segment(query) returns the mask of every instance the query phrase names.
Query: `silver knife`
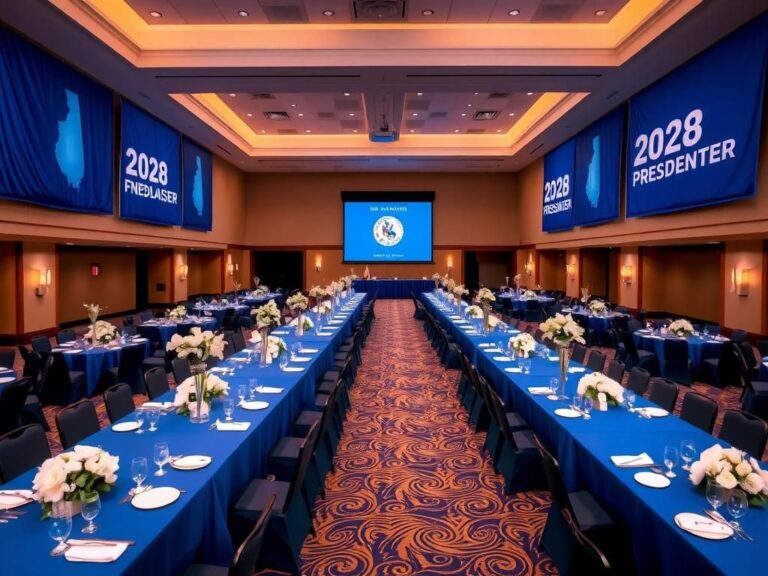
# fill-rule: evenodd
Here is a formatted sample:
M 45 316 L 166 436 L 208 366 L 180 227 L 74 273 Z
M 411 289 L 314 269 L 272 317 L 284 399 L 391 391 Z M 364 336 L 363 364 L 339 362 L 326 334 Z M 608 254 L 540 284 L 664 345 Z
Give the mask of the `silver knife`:
M 735 525 L 727 520 L 722 514 L 717 511 L 709 509 L 705 509 L 705 513 L 710 517 L 720 523 L 730 528 L 739 536 L 743 539 L 751 541 L 754 541 L 754 539 L 746 533 L 740 525 Z

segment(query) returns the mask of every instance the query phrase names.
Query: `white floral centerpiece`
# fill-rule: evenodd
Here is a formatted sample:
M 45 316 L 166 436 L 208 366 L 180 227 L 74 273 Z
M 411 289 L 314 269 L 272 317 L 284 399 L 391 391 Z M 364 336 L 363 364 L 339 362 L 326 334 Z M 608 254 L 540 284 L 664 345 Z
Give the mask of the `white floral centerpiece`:
M 280 324 L 281 317 L 281 313 L 274 300 L 269 300 L 269 302 L 251 311 L 251 315 L 255 316 L 256 325 L 258 330 L 267 329 Z
M 594 372 L 585 375 L 579 380 L 577 388 L 577 393 L 588 397 L 597 402 L 599 393 L 605 393 L 607 404 L 617 405 L 622 403 L 624 398 L 624 389 L 621 384 L 599 372 Z
M 185 380 L 176 387 L 174 401 L 173 401 L 177 414 L 197 416 L 197 395 L 195 376 L 193 375 Z M 206 382 L 202 392 L 202 401 L 200 404 L 200 417 L 207 417 L 210 411 L 210 404 L 215 398 L 227 396 L 229 392 L 229 386 L 227 382 L 213 374 L 209 374 L 206 378 Z
M 553 340 L 558 346 L 567 346 L 573 341 L 581 343 L 585 343 L 584 339 L 582 338 L 584 331 L 573 319 L 571 315 L 564 316 L 558 313 L 553 317 L 548 318 L 544 323 L 540 324 L 539 328 L 545 333 L 543 337 Z
M 531 334 L 524 332 L 509 339 L 508 345 L 510 349 L 514 350 L 517 355 L 523 358 L 528 358 L 535 350 L 536 342 Z
M 490 303 L 495 301 L 496 297 L 490 289 L 484 287 L 479 289 L 476 295 L 476 301 L 480 302 L 483 306 L 487 305 L 490 306 Z
M 463 284 L 457 284 L 454 282 L 452 289 L 451 287 L 451 291 L 456 298 L 461 299 L 463 295 L 468 295 L 469 291 L 465 287 Z
M 182 336 L 178 334 L 174 334 L 166 346 L 167 351 L 175 351 L 178 357 L 188 359 L 192 365 L 202 364 L 211 356 L 222 359 L 225 344 L 223 335 L 216 335 L 211 331 L 204 331 L 199 327 L 196 326 L 191 328 L 190 333 L 186 336 Z
M 535 299 L 538 297 L 536 293 L 537 292 L 535 292 L 531 290 L 525 290 L 522 295 L 522 298 L 527 299 Z
M 582 287 L 580 290 L 582 295 L 581 300 L 581 302 L 586 306 L 588 302 L 590 297 L 589 289 L 586 287 Z
M 317 300 L 318 302 L 327 297 L 328 293 L 325 287 L 317 285 L 314 286 L 309 289 L 309 295 Z
M 475 305 L 469 305 L 464 312 L 466 317 L 475 318 L 479 318 L 483 317 L 483 310 L 479 306 Z
M 96 304 L 84 304 L 83 305 L 87 312 L 88 317 L 91 323 L 91 324 L 95 323 L 100 313 L 101 309 L 100 305 Z
M 692 335 L 694 331 L 692 324 L 688 321 L 684 319 L 677 319 L 670 324 L 667 328 L 668 331 L 680 337 L 683 337 Z
M 519 285 L 521 280 L 521 274 L 518 273 L 513 276 L 513 283 L 516 291 L 520 290 L 519 289 Z
M 437 291 L 442 280 L 442 277 L 440 273 L 436 272 L 435 272 L 431 277 L 434 282 L 435 286 L 435 291 Z
M 182 305 L 178 305 L 173 309 L 169 311 L 169 317 L 177 320 L 182 319 L 187 316 L 187 311 L 186 307 Z
M 266 363 L 269 364 L 280 355 L 287 352 L 287 345 L 283 339 L 275 336 L 267 336 L 266 359 Z M 263 341 L 262 335 L 258 332 L 254 331 L 251 335 L 249 341 L 254 344 L 258 344 L 259 350 L 265 350 L 262 345 Z
M 307 310 L 308 304 L 308 299 L 302 292 L 298 292 L 286 300 L 286 306 L 290 309 L 292 313 L 297 314 L 301 314 Z
M 53 503 L 63 501 L 79 504 L 91 500 L 99 493 L 109 492 L 117 480 L 116 473 L 119 469 L 119 457 L 112 455 L 98 447 L 78 445 L 70 452 L 64 452 L 43 462 L 33 480 L 33 498 L 42 504 L 43 518 L 50 516 Z
M 97 343 L 106 345 L 116 340 L 119 335 L 117 328 L 109 322 L 101 320 L 98 320 L 90 326 L 88 331 L 84 336 L 84 338 L 89 339 L 96 345 Z
M 593 299 L 588 305 L 589 310 L 595 315 L 604 314 L 607 309 L 606 303 L 599 299 Z
M 751 506 L 764 506 L 768 500 L 768 471 L 762 470 L 758 461 L 754 458 L 735 448 L 724 448 L 717 443 L 700 453 L 699 460 L 691 464 L 689 478 L 694 485 L 700 485 L 705 478 L 728 490 L 739 488 L 745 492 Z

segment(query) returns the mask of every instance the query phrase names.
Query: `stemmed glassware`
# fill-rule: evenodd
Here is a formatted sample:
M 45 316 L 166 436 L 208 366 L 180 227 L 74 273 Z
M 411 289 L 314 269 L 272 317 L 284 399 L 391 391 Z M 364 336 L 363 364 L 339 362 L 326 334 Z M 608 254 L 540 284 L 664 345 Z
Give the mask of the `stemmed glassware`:
M 627 408 L 630 413 L 635 411 L 634 410 L 633 406 L 636 399 L 636 395 L 634 391 L 630 390 L 626 390 L 624 393 L 624 397 L 626 402 Z
M 696 448 L 692 441 L 684 440 L 681 443 L 680 451 L 680 455 L 684 463 L 682 467 L 683 470 L 688 471 L 690 470 L 690 464 L 696 456 Z
M 225 421 L 232 421 L 232 415 L 234 411 L 234 399 L 226 398 L 224 401 L 224 405 Z
M 288 354 L 280 354 L 279 359 L 279 366 L 281 371 L 285 371 L 288 366 L 289 360 Z
M 549 380 L 550 395 L 548 397 L 549 400 L 558 400 L 559 378 L 557 377 L 551 377 Z
M 255 398 L 256 393 L 259 387 L 257 378 L 250 378 L 249 381 L 249 391 L 250 395 L 249 396 L 250 400 L 254 400 Z
M 710 504 L 715 512 L 717 512 L 719 507 L 723 504 L 725 497 L 725 489 L 712 479 L 708 479 L 706 489 L 706 496 L 707 500 Z
M 59 544 L 49 553 L 53 556 L 58 556 L 64 554 L 68 547 L 65 543 L 71 532 L 72 525 L 71 502 L 61 500 L 57 502 L 52 502 L 52 508 L 49 527 L 48 526 L 49 536 Z
M 143 490 L 141 485 L 148 475 L 148 465 L 146 457 L 136 457 L 132 459 L 131 468 L 131 477 L 136 482 L 136 486 L 133 490 L 133 494 L 137 494 Z
M 150 409 L 147 414 L 149 423 L 149 432 L 157 431 L 157 425 L 159 421 L 160 415 L 160 411 L 156 409 Z
M 164 476 L 167 472 L 162 468 L 169 460 L 170 456 L 169 447 L 167 442 L 157 442 L 154 446 L 154 463 L 158 466 L 158 470 L 154 472 L 154 476 Z
M 732 523 L 736 532 L 740 532 L 740 526 L 739 519 L 747 513 L 749 505 L 747 497 L 744 491 L 739 489 L 735 489 L 730 492 L 726 502 L 726 507 L 731 517 L 733 518 Z
M 94 495 L 82 503 L 81 512 L 81 516 L 87 521 L 87 525 L 81 529 L 81 532 L 87 534 L 93 534 L 99 527 L 94 523 L 94 519 L 98 516 L 101 508 L 100 498 L 97 491 Z
M 245 400 L 247 392 L 247 388 L 246 385 L 240 384 L 242 385 L 238 385 L 237 392 L 239 400 L 239 404 L 242 404 Z
M 146 415 L 144 409 L 139 409 L 135 411 L 135 419 L 138 425 L 138 429 L 136 431 L 137 434 L 144 434 L 143 426 L 145 421 Z
M 594 404 L 593 399 L 587 396 L 584 396 L 582 403 L 583 419 L 590 419 L 591 415 L 590 414 L 593 408 Z
M 673 472 L 673 468 L 678 464 L 679 455 L 677 447 L 669 446 L 665 446 L 664 451 L 664 456 L 663 458 L 664 464 L 669 470 L 664 474 L 669 478 L 673 478 L 677 475 Z

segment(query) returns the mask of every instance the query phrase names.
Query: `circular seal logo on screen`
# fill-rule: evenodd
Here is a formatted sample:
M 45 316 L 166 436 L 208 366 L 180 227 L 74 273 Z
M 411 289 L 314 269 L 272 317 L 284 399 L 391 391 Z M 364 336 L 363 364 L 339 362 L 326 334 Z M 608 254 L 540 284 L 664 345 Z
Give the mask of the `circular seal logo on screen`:
M 374 239 L 381 245 L 386 247 L 390 247 L 399 243 L 403 237 L 404 231 L 403 225 L 397 218 L 390 216 L 385 216 L 378 219 L 374 225 L 373 230 Z

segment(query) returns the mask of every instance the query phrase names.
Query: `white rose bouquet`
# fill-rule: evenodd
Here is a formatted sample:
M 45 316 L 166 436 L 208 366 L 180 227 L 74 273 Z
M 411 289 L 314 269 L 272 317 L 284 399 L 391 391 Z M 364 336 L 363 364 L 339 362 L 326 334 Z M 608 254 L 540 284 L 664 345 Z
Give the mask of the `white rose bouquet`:
M 223 335 L 215 335 L 210 331 L 202 331 L 200 327 L 193 327 L 188 335 L 183 337 L 178 334 L 174 334 L 166 346 L 167 351 L 175 351 L 178 357 L 182 358 L 187 357 L 191 363 L 196 364 L 203 362 L 211 356 L 222 359 L 225 343 Z
M 509 339 L 508 346 L 515 351 L 518 356 L 525 358 L 529 357 L 535 350 L 536 344 L 535 339 L 528 333 L 524 332 Z
M 449 293 L 453 293 L 454 290 L 456 286 L 456 284 L 455 280 L 451 278 L 447 278 L 445 282 L 445 287 Z
M 87 311 L 87 314 L 91 323 L 91 324 L 95 323 L 101 310 L 100 305 L 96 304 L 83 304 Z
M 581 343 L 585 343 L 584 339 L 582 338 L 584 331 L 573 319 L 571 315 L 564 316 L 558 313 L 555 317 L 550 317 L 538 327 L 544 332 L 544 337 L 552 340 L 557 344 L 563 346 L 567 346 L 573 341 Z
M 279 355 L 287 352 L 287 345 L 283 339 L 275 336 L 268 336 L 268 342 L 267 351 L 270 359 L 276 359 Z M 263 338 L 259 333 L 254 331 L 251 336 L 249 341 L 255 344 L 259 344 L 258 348 L 260 349 L 263 342 Z
M 536 299 L 537 295 L 534 291 L 530 290 L 527 290 L 523 293 L 522 297 L 525 299 Z
M 268 286 L 264 285 L 260 285 L 256 286 L 253 292 L 254 297 L 259 297 L 268 293 L 270 291 L 269 290 Z
M 455 284 L 454 282 L 454 285 L 451 291 L 456 297 L 460 299 L 463 296 L 468 294 L 469 292 L 465 287 L 463 284 Z
M 178 319 L 182 319 L 187 315 L 187 311 L 186 307 L 182 305 L 178 305 L 178 306 L 171 310 L 170 309 L 169 316 L 171 318 Z
M 84 338 L 92 340 L 93 343 L 98 342 L 102 344 L 108 344 L 117 338 L 119 334 L 117 328 L 109 322 L 99 320 L 90 326 L 89 331 L 84 336 Z
M 487 288 L 480 288 L 477 293 L 476 300 L 483 305 L 490 305 L 490 303 L 496 300 L 495 296 L 491 290 Z
M 680 337 L 688 336 L 694 333 L 694 329 L 690 322 L 684 319 L 677 319 L 671 323 L 668 327 L 668 331 L 671 332 Z
M 98 447 L 77 445 L 72 452 L 66 452 L 48 459 L 43 462 L 33 480 L 33 498 L 42 504 L 44 519 L 51 514 L 52 504 L 59 501 L 82 502 L 90 500 L 98 493 L 109 492 L 117 480 L 116 473 L 119 469 L 119 457 L 113 456 Z
M 442 278 L 441 274 L 437 272 L 431 276 L 432 279 L 436 281 L 440 281 Z
M 184 415 L 189 415 L 195 412 L 197 408 L 196 396 L 196 387 L 195 376 L 193 375 L 185 380 L 176 387 L 174 400 L 173 402 L 176 407 L 177 414 Z M 202 390 L 203 396 L 203 403 L 201 403 L 201 412 L 200 416 L 205 416 L 209 410 L 209 406 L 213 399 L 220 397 L 227 396 L 229 392 L 229 384 L 214 374 L 209 374 L 204 379 Z
M 272 327 L 280 324 L 281 314 L 274 300 L 270 300 L 269 302 L 251 311 L 251 315 L 255 316 L 256 324 L 258 330 Z
M 312 287 L 309 291 L 309 295 L 319 301 L 328 296 L 328 293 L 325 287 L 317 285 Z
M 308 300 L 306 296 L 302 293 L 298 292 L 286 300 L 286 304 L 290 310 L 294 313 L 302 313 L 307 310 L 308 304 Z
M 589 303 L 588 307 L 590 311 L 594 314 L 602 314 L 606 312 L 607 307 L 604 301 L 598 299 L 594 299 Z
M 701 452 L 699 460 L 691 464 L 689 478 L 694 485 L 700 485 L 703 479 L 716 482 L 720 486 L 728 490 L 739 488 L 744 490 L 751 505 L 756 506 L 761 506 L 768 502 L 768 472 L 761 469 L 760 464 L 756 459 L 735 448 L 724 448 L 717 443 L 709 448 Z
M 338 281 L 332 281 L 330 285 L 331 288 L 333 292 L 333 294 L 340 294 L 344 287 L 342 283 Z
M 465 311 L 465 316 L 473 318 L 482 318 L 484 314 L 482 309 L 476 305 L 469 305 Z
M 597 402 L 599 393 L 605 393 L 607 402 L 609 404 L 617 405 L 623 402 L 624 389 L 621 384 L 599 372 L 594 372 L 586 375 L 580 378 L 577 388 L 577 393 L 588 397 Z

